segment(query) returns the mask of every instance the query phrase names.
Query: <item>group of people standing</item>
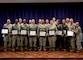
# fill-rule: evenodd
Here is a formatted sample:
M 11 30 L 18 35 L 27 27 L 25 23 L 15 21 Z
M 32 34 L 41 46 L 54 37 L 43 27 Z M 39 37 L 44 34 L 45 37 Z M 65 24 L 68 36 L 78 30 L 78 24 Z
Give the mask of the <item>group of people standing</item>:
M 73 18 L 69 18 L 63 19 L 61 20 L 62 22 L 60 25 L 60 20 L 53 17 L 51 20 L 45 19 L 47 20 L 41 19 L 38 20 L 39 23 L 37 24 L 35 24 L 35 19 L 33 19 L 29 20 L 29 24 L 28 24 L 26 19 L 24 19 L 22 20 L 21 18 L 17 19 L 15 19 L 15 23 L 13 24 L 11 24 L 11 20 L 9 19 L 7 19 L 7 22 L 3 25 L 3 29 L 5 28 L 9 29 L 9 33 L 7 34 L 3 34 L 4 50 L 5 51 L 9 50 L 9 49 L 13 51 L 17 50 L 15 49 L 20 49 L 21 51 L 26 50 L 31 50 L 29 51 L 33 50 L 38 51 L 36 50 L 43 51 L 41 50 L 46 51 L 46 50 L 48 47 L 50 51 L 61 50 L 67 51 L 65 50 L 69 49 L 72 53 L 73 51 L 74 53 L 75 49 L 77 46 L 77 51 L 75 52 L 80 52 L 82 48 L 81 42 L 82 38 L 82 32 L 81 28 L 79 24 L 79 22 L 74 22 Z M 27 30 L 27 35 L 23 35 L 19 34 L 21 33 L 20 31 L 23 30 Z M 67 31 L 71 31 L 75 34 L 72 36 L 67 36 Z M 18 32 L 18 34 L 16 35 L 12 35 L 12 30 L 17 30 Z M 30 31 L 35 31 L 36 33 L 36 35 L 32 36 L 30 35 Z M 57 35 L 56 32 L 59 31 L 61 32 L 62 30 L 62 34 L 61 35 Z M 43 32 L 43 33 L 41 33 L 43 36 L 40 35 L 40 32 Z M 52 33 L 53 34 L 54 31 L 54 35 L 49 35 Z M 44 34 L 45 32 L 45 37 Z M 76 47 L 75 46 L 76 43 Z

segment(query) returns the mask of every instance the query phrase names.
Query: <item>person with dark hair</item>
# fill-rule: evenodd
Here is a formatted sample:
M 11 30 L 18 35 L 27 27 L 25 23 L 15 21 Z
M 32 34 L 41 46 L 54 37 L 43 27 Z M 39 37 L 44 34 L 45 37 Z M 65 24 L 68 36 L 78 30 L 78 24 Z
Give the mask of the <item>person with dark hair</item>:
M 15 47 L 18 48 L 18 46 L 16 46 L 17 42 L 19 39 L 19 35 L 17 34 L 13 35 L 12 33 L 12 51 L 15 51 Z M 15 19 L 15 22 L 12 26 L 12 30 L 17 30 L 19 33 L 20 29 L 19 31 L 20 27 L 18 24 L 19 20 L 17 19 Z
M 28 25 L 25 18 L 24 20 L 23 18 L 23 24 L 21 26 L 21 30 L 26 30 L 27 31 L 25 36 L 25 34 L 23 35 L 21 35 L 21 49 L 23 52 L 23 45 L 27 51 L 28 47 L 28 37 L 27 39 L 28 33 L 27 35 L 28 31 Z M 23 43 L 24 41 L 24 45 Z
M 67 49 L 67 43 L 66 36 L 68 28 L 68 25 L 67 27 L 65 19 L 62 19 L 62 30 L 63 42 L 63 48 L 65 52 Z
M 63 40 L 62 35 L 58 35 L 60 34 L 56 35 L 57 36 L 56 45 L 56 50 L 59 50 L 63 48 L 62 41 L 63 43 Z M 57 26 L 57 31 L 61 31 L 62 33 L 62 24 L 60 24 L 60 20 L 55 21 L 57 22 L 56 28 Z

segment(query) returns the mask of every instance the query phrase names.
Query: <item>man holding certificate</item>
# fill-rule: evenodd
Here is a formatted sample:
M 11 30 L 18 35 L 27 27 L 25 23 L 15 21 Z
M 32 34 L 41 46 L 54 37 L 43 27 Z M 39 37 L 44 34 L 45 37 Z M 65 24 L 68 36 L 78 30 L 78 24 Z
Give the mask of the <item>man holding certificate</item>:
M 29 37 L 29 41 L 30 51 L 31 51 L 33 47 L 35 51 L 37 47 L 36 42 L 37 44 L 37 32 L 36 34 L 37 30 L 37 25 L 35 24 L 35 20 L 33 18 L 31 21 L 31 24 L 29 24 L 29 35 L 28 33 Z
M 65 19 L 62 19 L 62 30 L 63 42 L 63 48 L 65 52 L 67 48 L 67 42 L 66 37 L 66 33 L 68 29 L 68 25 L 67 27 Z
M 62 41 L 63 43 L 62 36 L 62 26 L 61 28 L 62 24 L 60 24 L 60 20 L 56 20 L 57 24 L 56 26 L 57 28 L 56 34 L 57 38 L 56 43 L 56 49 L 58 50 L 63 48 Z
M 45 23 L 46 29 L 48 29 L 50 24 L 49 25 L 49 20 L 47 19 L 46 18 Z M 49 48 L 48 40 L 48 36 L 45 38 L 47 39 L 46 44 L 47 48 Z
M 57 28 L 56 25 L 53 24 L 53 20 L 51 20 L 50 23 L 48 30 L 48 35 L 49 37 L 48 38 L 50 50 L 54 51 L 55 49 L 56 37 L 55 33 L 56 33 Z
M 12 27 L 12 51 L 15 51 L 15 46 L 17 48 L 19 48 L 18 44 L 19 43 L 15 42 L 20 40 L 19 37 L 20 39 L 18 32 L 19 34 L 20 28 L 20 26 L 18 24 L 18 19 L 16 19 L 15 22 Z M 17 43 L 17 47 L 16 46 Z
M 67 47 L 71 47 L 69 48 L 72 53 L 75 49 L 75 44 L 74 31 L 72 30 L 75 30 L 75 25 L 72 18 L 70 20 L 70 25 L 67 27 L 69 28 L 67 32 L 67 39 L 69 43 L 67 43 L 71 45 Z
M 39 39 L 39 50 L 40 52 L 43 48 L 44 51 L 46 51 L 46 36 L 47 30 L 45 26 L 42 21 L 41 19 L 39 25 L 38 23 L 38 28 L 37 32 Z
M 23 24 L 21 26 L 21 31 L 20 29 L 21 34 L 20 32 L 21 38 L 21 50 L 23 50 L 23 43 L 24 41 L 24 46 L 27 51 L 28 45 L 28 37 L 27 39 L 28 35 L 28 24 L 26 23 L 26 19 L 23 19 Z
M 70 36 L 66 36 L 67 43 L 66 41 L 67 45 L 67 47 L 69 50 L 71 46 L 70 43 Z M 67 25 L 69 29 L 68 30 L 69 30 L 71 26 L 70 25 L 70 19 L 68 18 L 66 18 L 66 25 Z M 66 32 L 70 33 L 68 31 Z
M 12 25 L 10 19 L 7 19 L 7 23 L 3 25 L 3 29 L 8 29 L 7 34 L 4 33 L 4 40 L 3 38 L 4 44 L 4 51 L 7 51 L 8 47 L 10 50 L 11 46 L 11 33 Z M 5 31 L 4 30 L 4 32 L 5 32 Z M 2 34 L 3 34 L 3 33 L 2 32 Z

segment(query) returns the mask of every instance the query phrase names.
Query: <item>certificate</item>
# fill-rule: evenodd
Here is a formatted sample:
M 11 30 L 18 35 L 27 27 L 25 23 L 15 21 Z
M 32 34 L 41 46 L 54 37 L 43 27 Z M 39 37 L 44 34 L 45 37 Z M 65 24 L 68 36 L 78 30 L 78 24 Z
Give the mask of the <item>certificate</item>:
M 56 35 L 62 35 L 62 31 L 56 31 Z
M 42 31 L 40 31 L 40 36 L 45 36 L 46 34 L 46 32 Z
M 30 36 L 35 36 L 36 35 L 36 31 L 30 31 Z
M 70 31 L 67 31 L 67 36 L 74 36 L 74 32 Z
M 21 30 L 20 34 L 23 35 L 27 35 L 27 30 Z
M 8 29 L 2 29 L 1 32 L 3 34 L 8 34 Z
M 49 31 L 49 35 L 55 35 L 55 31 Z
M 18 34 L 18 30 L 12 30 L 12 35 L 17 35 Z
M 66 34 L 66 30 L 63 30 L 63 33 Z

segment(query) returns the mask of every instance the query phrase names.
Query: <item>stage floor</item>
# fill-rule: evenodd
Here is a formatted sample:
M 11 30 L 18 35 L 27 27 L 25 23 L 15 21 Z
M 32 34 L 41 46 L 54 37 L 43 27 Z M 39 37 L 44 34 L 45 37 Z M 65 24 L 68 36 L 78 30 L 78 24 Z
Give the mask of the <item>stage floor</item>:
M 8 51 L 4 52 L 3 49 L 2 45 L 1 47 L 0 45 L 0 58 L 45 58 L 49 59 L 50 58 L 83 58 L 83 48 L 82 51 L 79 53 L 74 52 L 62 51 L 14 51 L 16 52 Z
M 22 51 L 24 52 L 18 51 L 15 52 L 9 51 L 5 52 L 0 52 L 0 58 L 83 58 L 83 52 L 77 53 L 72 52 L 74 53 L 69 52 L 59 51 L 50 52 L 52 51 L 44 51 L 46 52 L 42 51 Z

